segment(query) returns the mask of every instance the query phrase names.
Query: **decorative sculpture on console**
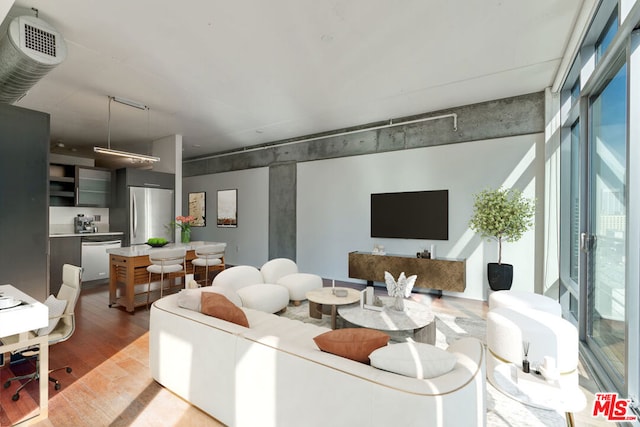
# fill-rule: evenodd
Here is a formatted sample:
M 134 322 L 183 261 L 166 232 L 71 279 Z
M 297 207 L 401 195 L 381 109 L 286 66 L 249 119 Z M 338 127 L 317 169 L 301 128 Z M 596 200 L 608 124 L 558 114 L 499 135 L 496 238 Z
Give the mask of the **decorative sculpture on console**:
M 397 281 L 394 278 L 389 272 L 385 271 L 384 276 L 387 287 L 388 295 L 395 298 L 393 306 L 394 309 L 400 311 L 404 311 L 404 298 L 410 297 L 411 291 L 417 278 L 417 275 L 406 277 L 404 272 L 401 273 Z

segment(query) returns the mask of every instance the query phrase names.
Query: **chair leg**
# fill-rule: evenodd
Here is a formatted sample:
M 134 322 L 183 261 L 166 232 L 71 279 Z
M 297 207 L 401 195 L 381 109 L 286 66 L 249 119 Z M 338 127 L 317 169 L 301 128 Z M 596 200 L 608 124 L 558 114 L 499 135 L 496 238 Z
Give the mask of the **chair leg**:
M 19 400 L 20 396 L 19 392 L 29 384 L 34 381 L 39 379 L 39 363 L 36 359 L 35 370 L 33 373 L 25 375 L 10 378 L 5 382 L 3 386 L 5 389 L 10 387 L 12 381 L 19 381 L 24 379 L 28 379 L 26 382 L 20 385 L 12 396 L 12 400 L 15 401 Z
M 36 361 L 36 365 L 35 371 L 31 374 L 14 377 L 8 379 L 4 384 L 4 389 L 9 388 L 12 381 L 19 381 L 25 379 L 29 380 L 20 385 L 12 396 L 12 400 L 15 401 L 19 400 L 20 396 L 20 392 L 29 384 L 34 381 L 40 380 L 39 372 L 40 366 L 39 361 Z M 60 382 L 56 379 L 50 376 L 48 378 L 49 381 L 54 383 L 55 390 L 59 390 L 61 386 Z M 72 373 L 72 368 L 68 366 L 63 367 L 54 369 L 49 371 L 49 374 L 56 371 L 60 370 L 65 369 L 67 373 Z
M 149 308 L 150 295 L 151 281 L 152 273 L 150 272 L 149 271 L 149 276 L 147 292 L 147 311 Z
M 61 384 L 60 383 L 56 378 L 49 376 L 49 381 L 54 383 L 54 386 L 55 390 L 59 390 L 61 388 Z M 65 366 L 63 367 L 57 368 L 49 371 L 49 374 L 56 371 L 64 369 L 67 373 L 71 373 L 73 369 L 69 366 Z
M 199 286 L 201 286 L 199 281 L 198 280 L 197 278 L 196 280 L 196 274 L 198 266 L 194 265 L 193 267 L 193 271 L 194 279 L 198 285 Z M 186 286 L 186 281 L 185 284 Z
M 20 391 L 26 387 L 29 384 L 34 381 L 39 379 L 39 375 L 37 373 L 33 375 L 27 380 L 27 381 L 19 386 L 16 390 L 12 397 L 12 401 L 16 401 L 19 399 L 20 395 L 19 396 Z M 6 387 L 9 382 L 8 380 L 6 384 L 5 382 L 5 389 Z
M 163 289 L 164 283 L 163 279 L 164 275 L 162 270 L 161 273 L 161 279 L 160 294 L 160 298 L 164 297 L 163 296 Z

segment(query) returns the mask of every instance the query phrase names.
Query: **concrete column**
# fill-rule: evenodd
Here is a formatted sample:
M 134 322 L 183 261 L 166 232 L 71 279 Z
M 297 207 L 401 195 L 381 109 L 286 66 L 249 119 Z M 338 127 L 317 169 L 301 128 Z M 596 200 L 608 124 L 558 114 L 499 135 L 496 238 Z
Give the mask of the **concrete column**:
M 175 174 L 174 206 L 176 215 L 186 215 L 183 206 L 187 207 L 187 202 L 183 203 L 182 190 L 182 135 L 171 135 L 152 142 L 152 155 L 162 159 L 152 165 L 152 170 L 160 172 L 171 173 Z M 176 242 L 180 241 L 180 230 L 178 227 L 175 231 L 174 238 Z
M 287 163 L 285 164 L 277 164 L 269 166 L 269 259 L 282 257 L 296 260 L 296 195 L 297 163 Z

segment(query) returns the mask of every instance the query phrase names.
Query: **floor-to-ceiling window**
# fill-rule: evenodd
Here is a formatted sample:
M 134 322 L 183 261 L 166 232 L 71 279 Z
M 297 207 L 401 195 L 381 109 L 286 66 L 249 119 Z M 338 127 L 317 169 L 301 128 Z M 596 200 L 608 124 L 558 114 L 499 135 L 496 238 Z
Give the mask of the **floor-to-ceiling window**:
M 589 241 L 587 253 L 587 335 L 588 343 L 609 375 L 621 388 L 624 383 L 625 365 L 625 314 L 626 188 L 627 140 L 626 133 L 627 113 L 627 68 L 625 63 L 607 83 L 601 92 L 593 96 L 589 106 L 590 118 L 590 129 L 588 141 L 588 172 L 586 184 L 587 196 L 587 234 Z
M 636 267 L 640 242 L 636 225 L 639 218 L 629 214 L 637 209 L 634 192 L 640 192 L 639 184 L 630 179 L 629 171 L 640 166 L 640 159 L 629 155 L 640 141 L 628 129 L 635 129 L 629 111 L 640 111 L 640 97 L 632 95 L 632 85 L 640 85 L 640 67 L 634 66 L 636 51 L 633 40 L 640 37 L 635 30 L 640 22 L 640 2 L 602 0 L 584 37 L 561 91 L 561 216 L 560 297 L 564 315 L 579 327 L 583 351 L 607 390 L 631 397 L 639 396 L 640 377 L 637 357 L 640 351 L 640 327 L 638 320 L 639 273 Z

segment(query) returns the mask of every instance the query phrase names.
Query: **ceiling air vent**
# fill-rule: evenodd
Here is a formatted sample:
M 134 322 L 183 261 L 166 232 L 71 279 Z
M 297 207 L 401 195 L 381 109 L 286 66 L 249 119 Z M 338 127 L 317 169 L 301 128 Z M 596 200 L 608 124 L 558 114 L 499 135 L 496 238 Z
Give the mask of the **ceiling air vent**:
M 64 60 L 66 56 L 66 46 L 61 34 L 45 22 L 38 18 L 30 16 L 21 16 L 13 19 L 8 27 L 7 33 L 0 40 L 0 103 L 12 103 L 23 97 L 27 91 L 49 72 Z

